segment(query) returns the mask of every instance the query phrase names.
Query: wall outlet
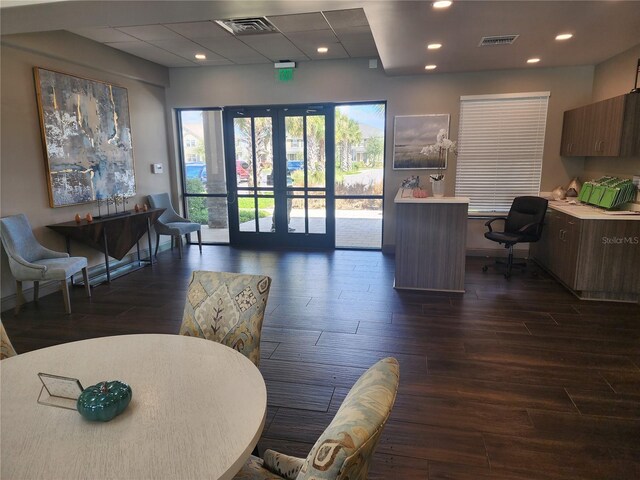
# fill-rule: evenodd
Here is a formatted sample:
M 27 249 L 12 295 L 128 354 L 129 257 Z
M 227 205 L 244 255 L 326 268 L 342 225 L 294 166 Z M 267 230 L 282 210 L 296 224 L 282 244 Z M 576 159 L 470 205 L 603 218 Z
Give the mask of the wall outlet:
M 151 164 L 151 172 L 154 174 L 159 174 L 164 173 L 164 168 L 162 163 L 159 163 L 155 164 Z

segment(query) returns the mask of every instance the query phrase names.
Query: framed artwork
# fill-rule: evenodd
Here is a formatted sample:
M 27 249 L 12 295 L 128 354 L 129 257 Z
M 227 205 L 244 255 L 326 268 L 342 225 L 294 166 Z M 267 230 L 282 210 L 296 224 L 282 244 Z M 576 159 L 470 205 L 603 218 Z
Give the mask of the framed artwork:
M 51 208 L 91 202 L 119 195 L 130 196 L 135 195 L 135 173 L 127 90 L 122 87 L 35 67 L 34 73 L 50 204 Z
M 428 154 L 420 153 L 424 148 L 435 144 L 439 133 L 444 129 L 448 137 L 450 114 L 432 114 L 428 115 L 394 116 L 394 123 L 393 169 L 435 169 L 442 170 L 447 168 L 447 155 L 440 155 L 436 152 Z

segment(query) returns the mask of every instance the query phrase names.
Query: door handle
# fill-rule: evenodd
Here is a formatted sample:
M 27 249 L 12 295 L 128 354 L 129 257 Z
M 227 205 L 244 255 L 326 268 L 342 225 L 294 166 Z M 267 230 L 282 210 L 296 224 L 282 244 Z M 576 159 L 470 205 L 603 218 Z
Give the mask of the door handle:
M 229 204 L 234 204 L 237 198 L 237 195 L 235 191 L 229 191 L 227 195 L 227 199 Z

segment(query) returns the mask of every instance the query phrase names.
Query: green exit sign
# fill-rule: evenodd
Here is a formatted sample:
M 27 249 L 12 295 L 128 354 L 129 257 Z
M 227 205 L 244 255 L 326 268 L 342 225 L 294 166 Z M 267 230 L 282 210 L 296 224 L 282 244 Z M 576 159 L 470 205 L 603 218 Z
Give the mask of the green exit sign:
M 294 69 L 292 68 L 283 68 L 277 70 L 277 79 L 281 82 L 289 82 L 293 80 L 293 75 Z

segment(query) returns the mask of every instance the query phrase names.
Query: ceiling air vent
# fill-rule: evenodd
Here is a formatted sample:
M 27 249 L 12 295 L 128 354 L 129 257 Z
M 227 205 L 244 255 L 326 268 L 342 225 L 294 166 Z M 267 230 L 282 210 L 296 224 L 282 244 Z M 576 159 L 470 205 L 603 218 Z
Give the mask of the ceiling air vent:
M 247 35 L 253 35 L 273 32 L 277 31 L 274 25 L 269 22 L 265 17 L 252 17 L 250 18 L 244 18 L 220 20 L 216 20 L 216 23 L 234 35 L 238 36 Z
M 484 46 L 507 45 L 513 44 L 520 35 L 501 35 L 499 36 L 486 36 L 482 38 L 478 46 L 480 47 Z

